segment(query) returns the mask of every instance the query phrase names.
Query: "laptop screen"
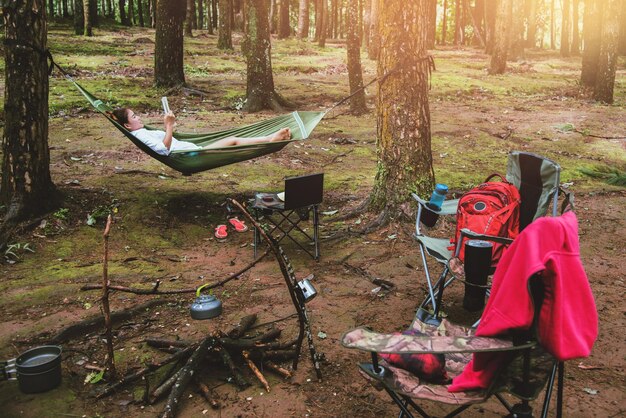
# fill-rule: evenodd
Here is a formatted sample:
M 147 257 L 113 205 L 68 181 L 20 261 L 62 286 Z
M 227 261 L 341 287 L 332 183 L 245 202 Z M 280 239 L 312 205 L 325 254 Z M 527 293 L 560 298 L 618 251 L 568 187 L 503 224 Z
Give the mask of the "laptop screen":
M 324 173 L 313 174 L 288 178 L 285 181 L 285 209 L 289 210 L 321 203 L 323 199 L 323 183 Z

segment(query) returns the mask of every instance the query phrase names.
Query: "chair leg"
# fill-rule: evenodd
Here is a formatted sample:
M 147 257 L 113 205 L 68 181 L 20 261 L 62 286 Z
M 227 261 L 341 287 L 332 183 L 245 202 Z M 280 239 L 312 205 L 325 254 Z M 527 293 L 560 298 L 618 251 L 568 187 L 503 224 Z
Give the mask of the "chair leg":
M 313 208 L 313 221 L 314 233 L 315 261 L 319 261 L 320 256 L 319 233 L 319 220 L 318 205 L 314 205 Z
M 564 377 L 564 362 L 559 362 L 558 367 L 558 378 L 557 401 L 557 418 L 561 418 L 562 416 L 563 393 Z
M 554 382 L 557 370 L 558 365 L 556 362 L 553 366 L 547 383 L 546 392 L 542 409 L 542 418 L 547 418 L 549 409 L 549 406 L 552 394 Z

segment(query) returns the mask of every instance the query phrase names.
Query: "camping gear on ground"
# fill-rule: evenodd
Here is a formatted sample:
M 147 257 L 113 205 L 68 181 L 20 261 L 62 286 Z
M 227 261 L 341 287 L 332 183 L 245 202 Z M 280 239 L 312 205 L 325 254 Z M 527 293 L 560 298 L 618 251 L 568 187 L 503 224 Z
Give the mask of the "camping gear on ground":
M 448 191 L 448 186 L 444 184 L 437 184 L 433 192 L 429 201 L 426 205 L 421 221 L 424 225 L 429 227 L 433 227 L 438 219 L 439 215 L 438 214 L 440 211 L 445 199 L 445 197 Z
M 521 197 L 520 216 L 520 232 L 536 218 L 544 216 L 552 204 L 551 216 L 556 216 L 559 191 L 559 184 L 561 167 L 554 161 L 531 153 L 512 151 L 508 158 L 506 179 L 517 187 Z M 412 196 L 418 203 L 414 237 L 418 242 L 421 260 L 428 290 L 428 295 L 420 306 L 426 308 L 430 306 L 434 323 L 439 322 L 440 306 L 439 302 L 443 296 L 443 290 L 454 282 L 455 276 L 451 274 L 449 262 L 454 256 L 456 252 L 461 250 L 459 243 L 463 240 L 457 240 L 457 248 L 450 248 L 450 239 L 426 235 L 421 227 L 421 220 L 428 202 L 413 193 Z M 489 237 L 467 229 L 459 231 L 462 238 L 479 239 L 506 244 L 512 242 L 509 238 Z M 449 216 L 456 215 L 459 203 L 458 199 L 454 200 L 446 199 L 442 205 L 439 216 Z M 437 263 L 443 265 L 443 269 L 436 282 L 431 276 L 431 267 L 428 262 L 428 256 L 433 257 Z M 437 234 L 436 227 L 431 233 Z M 566 199 L 570 200 L 571 196 L 567 195 Z M 461 265 L 460 272 L 464 271 Z
M 202 320 L 214 318 L 222 314 L 222 302 L 211 294 L 203 295 L 201 293 L 204 288 L 209 286 L 209 284 L 204 284 L 196 289 L 196 298 L 190 307 L 190 314 L 193 319 Z
M 309 275 L 297 283 L 298 287 L 302 294 L 304 302 L 306 303 L 312 300 L 317 295 L 317 291 L 309 279 L 313 277 L 313 275 Z
M 545 388 L 541 417 L 548 417 L 555 380 L 559 383 L 556 393 L 556 416 L 561 418 L 563 406 L 564 361 L 589 355 L 598 334 L 598 315 L 589 283 L 580 259 L 577 218 L 572 211 L 557 217 L 543 217 L 530 224 L 513 243 L 501 259 L 494 276 L 491 296 L 477 328 L 464 328 L 445 319 L 433 325 L 429 314 L 423 308 L 419 309 L 409 329 L 423 332 L 426 336 L 375 333 L 365 326 L 346 332 L 341 343 L 347 348 L 371 353 L 371 363 L 359 363 L 360 371 L 378 389 L 384 389 L 401 410 L 400 417 L 414 417 L 414 411 L 423 417 L 430 417 L 416 400 L 425 400 L 446 403 L 456 408 L 447 417 L 456 416 L 473 404 L 484 402 L 494 395 L 508 411 L 508 417 L 533 417 L 533 402 Z M 379 359 L 379 354 L 445 354 L 446 373 L 453 379 L 452 385 L 435 385 L 416 376 L 406 370 Z M 519 400 L 513 406 L 503 395 L 507 391 Z
M 483 309 L 487 285 L 487 279 L 489 275 L 491 266 L 493 243 L 482 240 L 467 240 L 465 244 L 465 261 L 464 265 L 465 281 L 465 290 L 463 302 L 463 307 L 467 310 L 473 312 Z
M 47 345 L 37 347 L 24 352 L 17 357 L 0 363 L 0 380 L 17 380 L 20 391 L 27 394 L 46 392 L 59 386 L 61 382 L 62 371 L 61 368 L 61 354 L 62 350 L 60 346 Z
M 271 236 L 276 232 L 278 236 L 274 237 L 278 243 L 286 237 L 316 260 L 320 258 L 319 237 L 319 216 L 318 209 L 323 199 L 323 191 L 324 173 L 317 173 L 308 175 L 286 178 L 284 185 L 284 200 L 276 193 L 258 193 L 249 203 L 256 220 L 263 218 L 272 224 L 267 234 Z M 313 215 L 313 232 L 312 236 L 300 226 L 301 222 L 308 220 L 311 211 Z M 254 232 L 254 255 L 256 259 L 260 235 L 255 227 Z M 313 252 L 304 246 L 309 244 L 314 246 Z
M 451 248 L 456 250 L 458 242 L 460 250 L 458 254 L 459 260 L 464 261 L 464 243 L 460 236 L 460 230 L 468 229 L 476 233 L 484 235 L 515 239 L 519 232 L 520 195 L 518 189 L 499 174 L 492 174 L 483 183 L 464 194 L 459 200 L 457 213 L 455 238 L 451 240 Z M 499 243 L 494 245 L 492 253 L 492 264 L 495 266 L 503 253 L 505 246 Z M 501 182 L 489 181 L 495 177 L 500 177 Z

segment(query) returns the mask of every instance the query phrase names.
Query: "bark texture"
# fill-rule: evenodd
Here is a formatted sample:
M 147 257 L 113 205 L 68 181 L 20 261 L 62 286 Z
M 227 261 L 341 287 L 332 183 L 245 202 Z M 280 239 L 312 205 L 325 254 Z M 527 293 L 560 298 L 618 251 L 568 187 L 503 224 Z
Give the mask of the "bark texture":
M 598 101 L 606 103 L 613 103 L 613 96 L 618 54 L 619 32 L 619 21 L 621 9 L 621 0 L 606 0 L 604 14 L 603 12 L 601 44 L 598 64 L 597 77 L 594 90 L 594 98 Z
M 563 57 L 570 57 L 570 44 L 571 22 L 571 4 L 570 0 L 562 0 L 563 9 L 562 10 L 561 34 L 560 55 Z
M 598 63 L 600 53 L 602 12 L 603 9 L 602 0 L 586 0 L 585 5 L 583 21 L 583 29 L 584 49 L 582 58 L 581 81 L 582 86 L 591 88 L 595 87 L 597 75 Z
M 363 87 L 362 66 L 361 67 L 360 48 L 361 42 L 359 36 L 359 30 L 358 26 L 359 20 L 359 9 L 358 0 L 349 0 L 347 12 L 347 62 L 350 90 L 350 94 L 354 95 L 350 100 L 350 109 L 353 114 L 361 114 L 367 111 Z
M 309 16 L 309 12 L 310 0 L 299 0 L 298 28 L 298 38 L 303 39 L 309 38 L 308 37 L 310 21 Z
M 374 60 L 378 59 L 380 51 L 380 42 L 381 44 L 379 29 L 379 23 L 380 18 L 379 14 L 381 2 L 383 0 L 371 0 L 370 21 L 370 42 L 368 51 L 368 55 L 370 59 Z
M 49 85 L 46 55 L 42 52 L 47 49 L 46 9 L 44 0 L 22 0 L 3 4 L 3 13 L 5 37 L 4 57 L 5 61 L 5 78 L 4 105 L 5 123 L 2 141 L 2 181 L 0 185 L 0 203 L 7 208 L 5 219 L 0 229 L 0 249 L 5 246 L 12 230 L 19 221 L 44 213 L 55 207 L 58 202 L 56 188 L 52 182 L 49 167 L 50 160 L 48 142 L 48 103 Z
M 506 69 L 506 64 L 509 47 L 512 22 L 512 0 L 498 0 L 498 7 L 496 17 L 496 24 L 494 36 L 495 37 L 493 51 L 491 59 L 489 73 L 492 74 L 503 74 Z
M 186 11 L 186 0 L 157 1 L 157 13 L 155 43 L 155 82 L 157 86 L 172 87 L 180 85 L 185 83 L 183 63 L 183 23 L 185 19 Z
M 271 60 L 271 46 L 268 2 L 264 0 L 247 0 L 246 5 L 248 12 L 246 35 L 242 47 L 247 63 L 247 95 L 244 110 L 254 112 L 266 109 L 280 110 L 286 103 L 275 91 Z
M 432 164 L 430 117 L 428 95 L 429 62 L 426 50 L 428 0 L 407 2 L 400 0 L 385 0 L 385 7 L 380 9 L 380 25 L 381 47 L 377 70 L 379 77 L 393 71 L 380 85 L 377 100 L 377 142 L 378 168 L 371 200 L 371 209 L 385 211 L 393 218 L 400 210 L 400 206 L 407 201 L 410 192 L 416 192 L 423 195 L 431 192 L 434 185 L 434 174 Z
M 233 49 L 232 42 L 232 21 L 231 17 L 232 13 L 232 0 L 219 0 L 218 44 L 217 45 L 219 49 Z
M 291 31 L 289 17 L 289 0 L 280 0 L 279 17 L 278 39 L 284 39 L 289 37 Z

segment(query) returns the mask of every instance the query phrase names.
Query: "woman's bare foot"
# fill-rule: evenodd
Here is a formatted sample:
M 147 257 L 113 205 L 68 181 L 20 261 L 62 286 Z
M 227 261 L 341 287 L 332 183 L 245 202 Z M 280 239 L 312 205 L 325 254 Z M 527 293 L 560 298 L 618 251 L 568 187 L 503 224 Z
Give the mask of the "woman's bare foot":
M 286 140 L 289 140 L 291 137 L 290 129 L 288 128 L 283 128 L 278 131 L 274 134 L 270 136 L 270 142 L 274 142 Z

